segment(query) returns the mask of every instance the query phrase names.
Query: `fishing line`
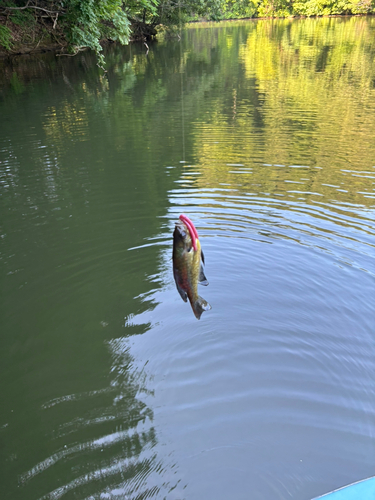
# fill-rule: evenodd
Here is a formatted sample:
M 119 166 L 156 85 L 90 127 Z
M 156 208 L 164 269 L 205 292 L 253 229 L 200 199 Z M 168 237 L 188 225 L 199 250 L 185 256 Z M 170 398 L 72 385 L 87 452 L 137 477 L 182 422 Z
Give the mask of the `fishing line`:
M 185 141 L 184 118 L 184 96 L 183 81 L 182 46 L 182 31 L 181 8 L 181 0 L 179 0 L 179 16 L 180 32 L 179 36 L 180 40 L 179 39 L 180 47 L 180 69 L 181 91 L 181 113 L 182 133 L 182 161 L 185 162 Z

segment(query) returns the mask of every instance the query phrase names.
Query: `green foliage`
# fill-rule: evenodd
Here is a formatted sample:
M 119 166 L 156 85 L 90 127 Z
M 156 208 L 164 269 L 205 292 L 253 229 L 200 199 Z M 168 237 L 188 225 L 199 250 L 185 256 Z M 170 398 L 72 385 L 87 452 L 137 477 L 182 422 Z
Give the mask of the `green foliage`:
M 262 0 L 258 8 L 258 17 L 269 17 L 273 18 L 278 17 L 288 17 L 293 15 L 293 8 L 291 0 Z
M 173 0 L 161 0 L 159 3 L 156 14 L 157 20 L 157 24 L 161 24 L 168 28 L 173 29 L 174 27 L 178 27 L 182 24 L 186 23 L 189 19 L 187 15 L 185 10 L 180 8 Z
M 217 21 L 223 19 L 223 0 L 159 0 L 157 11 L 157 22 L 171 28 L 190 21 L 196 21 L 202 19 L 213 20 Z
M 315 16 L 342 14 L 364 14 L 374 12 L 370 1 L 356 0 L 309 0 L 303 1 L 294 2 L 293 6 L 294 14 L 308 16 L 308 17 Z
M 11 48 L 13 44 L 11 32 L 9 28 L 5 26 L 0 25 L 0 46 L 4 47 L 7 50 L 11 50 Z
M 12 13 L 9 18 L 15 24 L 22 27 L 27 27 L 35 25 L 36 21 L 36 20 L 31 10 L 32 9 L 27 9 L 23 10 L 13 10 Z
M 224 18 L 228 19 L 249 18 L 254 17 L 257 12 L 258 0 L 224 0 L 223 5 L 223 12 Z
M 0 45 L 10 51 L 13 40 L 18 38 L 12 35 L 21 28 L 23 35 L 27 34 L 32 43 L 37 40 L 48 30 L 52 37 L 63 45 L 67 45 L 70 53 L 75 54 L 88 47 L 96 52 L 100 67 L 104 65 L 101 42 L 104 38 L 114 40 L 126 45 L 132 37 L 142 39 L 156 35 L 156 25 L 162 25 L 164 30 L 171 32 L 179 30 L 186 22 L 194 20 L 215 20 L 259 17 L 322 16 L 336 14 L 366 14 L 375 13 L 375 0 L 53 0 L 28 0 L 25 10 L 26 0 L 0 0 Z
M 104 34 L 109 34 L 112 39 L 117 40 L 124 44 L 128 42 L 130 35 L 130 24 L 127 16 L 125 12 L 122 8 L 123 4 L 122 0 L 71 0 L 66 2 L 67 11 L 64 21 L 66 36 L 72 51 L 76 53 L 84 48 L 91 48 L 97 54 L 101 67 L 104 63 L 104 59 L 101 53 L 102 49 L 100 41 Z
M 162 3 L 157 0 L 129 0 L 124 3 L 124 8 L 129 18 L 145 22 L 152 22 L 157 15 L 157 8 L 159 3 Z M 164 3 L 172 3 L 177 8 L 178 3 L 174 2 L 166 2 Z
M 217 20 L 221 19 L 220 12 L 220 0 L 214 0 L 207 2 L 204 0 L 159 0 L 156 15 L 156 22 L 161 24 L 171 29 L 187 22 L 197 20 L 203 17 Z

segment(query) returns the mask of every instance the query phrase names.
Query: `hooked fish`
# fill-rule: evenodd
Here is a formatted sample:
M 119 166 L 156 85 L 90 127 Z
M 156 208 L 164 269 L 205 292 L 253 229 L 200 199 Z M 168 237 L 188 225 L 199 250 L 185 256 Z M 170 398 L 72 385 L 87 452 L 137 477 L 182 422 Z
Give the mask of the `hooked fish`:
M 174 277 L 177 289 L 185 303 L 189 299 L 193 311 L 197 319 L 200 319 L 202 312 L 211 309 L 211 305 L 204 299 L 198 295 L 198 282 L 204 285 L 209 285 L 203 270 L 204 256 L 198 237 L 197 231 L 191 220 L 183 214 L 179 216 L 179 221 L 176 225 L 173 236 L 173 269 Z

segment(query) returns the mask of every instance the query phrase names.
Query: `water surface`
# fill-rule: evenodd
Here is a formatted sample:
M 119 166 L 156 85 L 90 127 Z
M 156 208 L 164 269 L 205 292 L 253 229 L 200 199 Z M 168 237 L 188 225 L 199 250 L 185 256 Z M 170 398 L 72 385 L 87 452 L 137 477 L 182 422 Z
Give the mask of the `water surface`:
M 0 416 L 0 475 L 4 499 L 201 499 L 304 500 L 375 473 L 375 344 L 374 340 L 375 214 L 375 20 L 370 18 L 328 19 L 239 22 L 191 26 L 179 40 L 164 40 L 152 45 L 147 55 L 144 45 L 106 48 L 108 73 L 103 76 L 88 52 L 71 59 L 48 54 L 1 61 L 0 104 L 0 230 L 1 290 L 0 376 L 2 381 Z M 180 213 L 185 213 L 195 222 L 205 254 L 208 285 L 199 290 L 213 308 L 198 321 L 176 291 L 171 269 L 172 231 Z

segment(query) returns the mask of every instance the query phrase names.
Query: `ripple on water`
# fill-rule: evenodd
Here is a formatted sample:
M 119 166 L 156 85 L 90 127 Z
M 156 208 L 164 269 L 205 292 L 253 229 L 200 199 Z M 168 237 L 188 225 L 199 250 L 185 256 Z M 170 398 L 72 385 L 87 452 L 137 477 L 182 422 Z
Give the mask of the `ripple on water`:
M 73 418 L 61 421 L 54 429 L 55 451 L 20 476 L 23 487 L 40 479 L 48 487 L 56 470 L 69 479 L 40 498 L 56 500 L 70 494 L 100 493 L 102 498 L 120 498 L 142 493 L 145 498 L 155 498 L 175 487 L 182 492 L 181 469 L 196 479 L 196 485 L 186 485 L 188 492 L 203 491 L 209 477 L 213 482 L 218 470 L 223 484 L 235 477 L 249 489 L 253 483 L 267 498 L 275 491 L 281 499 L 296 494 L 303 484 L 314 479 L 303 465 L 312 456 L 326 468 L 330 461 L 341 461 L 350 450 L 369 450 L 368 439 L 374 435 L 373 378 L 375 354 L 371 334 L 373 305 L 368 300 L 374 277 L 372 210 L 357 204 L 311 199 L 307 201 L 281 200 L 263 189 L 251 192 L 239 184 L 224 183 L 220 188 L 197 186 L 198 175 L 191 171 L 191 186 L 170 191 L 171 208 L 165 219 L 165 231 L 130 249 L 107 249 L 105 243 L 95 238 L 99 252 L 93 259 L 86 243 L 76 261 L 65 266 L 73 286 L 84 287 L 89 272 L 101 265 L 102 259 L 125 258 L 128 265 L 137 265 L 142 253 L 150 247 L 160 248 L 160 273 L 147 276 L 149 281 L 166 286 L 153 289 L 138 298 L 155 306 L 142 313 L 129 316 L 124 326 L 145 325 L 144 334 L 129 344 L 126 338 L 109 342 L 116 377 L 106 388 L 63 396 L 44 402 L 41 410 L 50 411 L 74 405 Z M 171 276 L 170 245 L 174 223 L 182 211 L 191 217 L 197 227 L 206 257 L 206 274 L 211 284 L 200 292 L 214 307 L 198 322 L 176 292 Z M 93 410 L 88 411 L 85 401 L 93 401 Z M 243 463 L 251 465 L 251 473 L 245 471 Z M 266 462 L 269 472 L 256 464 Z M 129 387 L 138 396 L 129 398 Z M 358 466 L 363 462 L 358 452 Z M 344 459 L 343 470 L 349 468 Z
M 209 477 L 223 485 L 235 474 L 245 488 L 254 485 L 269 499 L 273 490 L 283 499 L 296 495 L 301 485 L 314 480 L 308 471 L 312 459 L 320 464 L 322 476 L 332 462 L 339 463 L 348 478 L 370 468 L 366 457 L 371 456 L 371 439 L 375 435 L 373 402 L 375 393 L 372 382 L 375 354 L 372 336 L 374 307 L 370 298 L 375 273 L 373 208 L 350 200 L 335 200 L 325 191 L 304 191 L 306 200 L 280 199 L 262 185 L 256 190 L 238 182 L 238 177 L 249 175 L 249 171 L 239 170 L 227 182 L 205 185 L 203 168 L 187 188 L 177 187 L 170 191 L 169 236 L 180 213 L 185 213 L 195 222 L 206 257 L 206 272 L 210 286 L 199 291 L 214 307 L 197 323 L 178 295 L 171 280 L 169 250 L 162 250 L 164 256 L 161 271 L 169 285 L 162 291 L 152 292 L 158 305 L 155 311 L 134 317 L 135 323 L 148 323 L 152 328 L 131 348 L 139 359 L 148 360 L 147 370 L 154 374 L 155 420 L 165 434 L 163 445 L 200 485 L 187 487 L 192 494 L 203 491 Z M 152 354 L 157 348 L 159 355 L 154 362 Z M 245 473 L 244 462 L 253 470 Z M 172 303 L 175 314 L 167 314 Z M 263 473 L 266 462 L 270 475 Z M 303 182 L 308 181 L 305 169 Z
M 40 60 L 35 68 L 42 85 L 28 78 L 25 62 L 12 61 L 10 96 L 1 102 L 3 132 L 0 141 L 1 260 L 4 266 L 0 372 L 5 382 L 0 421 L 3 494 L 17 498 L 141 499 L 145 498 L 267 500 L 305 499 L 374 473 L 374 261 L 374 114 L 373 19 L 351 18 L 233 24 L 197 31 L 195 25 L 180 42 L 154 45 L 147 58 L 142 44 L 125 51 L 108 46 L 108 74 L 99 81 L 87 51 L 76 58 L 58 58 L 42 77 Z M 171 243 L 174 224 L 182 211 L 196 224 L 206 258 L 206 274 L 211 285 L 199 291 L 214 307 L 198 321 L 177 293 L 171 270 Z M 343 49 L 346 64 L 340 68 Z
M 133 363 L 126 340 L 118 339 L 110 342 L 108 346 L 114 357 L 113 373 L 114 377 L 108 387 L 84 393 L 67 395 L 44 403 L 41 410 L 49 413 L 49 421 L 53 421 L 55 426 L 53 432 L 56 451 L 19 476 L 19 484 L 31 490 L 40 484 L 39 492 L 48 490 L 51 485 L 56 486 L 46 493 L 38 498 L 56 500 L 70 494 L 78 495 L 82 498 L 91 498 L 88 492 L 97 493 L 99 489 L 104 498 L 113 498 L 131 496 L 135 493 L 147 498 L 163 492 L 174 486 L 170 482 L 171 478 L 166 474 L 173 465 L 158 459 L 154 449 L 156 442 L 152 410 L 139 399 L 139 394 L 147 391 L 145 378 L 141 371 L 129 370 L 129 364 Z M 55 479 L 57 472 L 62 479 L 57 488 Z M 70 421 L 65 420 L 65 415 L 75 415 Z

